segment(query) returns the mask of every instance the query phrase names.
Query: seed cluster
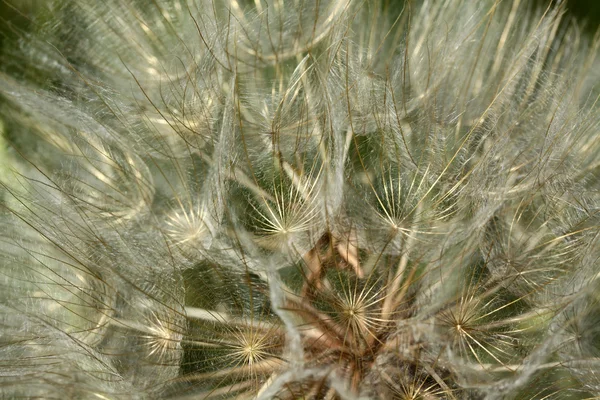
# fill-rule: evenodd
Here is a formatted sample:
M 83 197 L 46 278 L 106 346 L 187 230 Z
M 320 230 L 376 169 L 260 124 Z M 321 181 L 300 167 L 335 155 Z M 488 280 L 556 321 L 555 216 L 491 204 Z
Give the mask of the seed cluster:
M 3 126 L 0 158 L 0 398 L 187 399 L 586 399 L 600 396 L 600 315 L 598 306 L 600 118 L 596 77 L 598 38 L 589 38 L 563 17 L 564 4 L 543 8 L 520 0 L 440 1 L 268 0 L 50 0 L 17 43 L 7 41 L 0 59 L 0 118 Z

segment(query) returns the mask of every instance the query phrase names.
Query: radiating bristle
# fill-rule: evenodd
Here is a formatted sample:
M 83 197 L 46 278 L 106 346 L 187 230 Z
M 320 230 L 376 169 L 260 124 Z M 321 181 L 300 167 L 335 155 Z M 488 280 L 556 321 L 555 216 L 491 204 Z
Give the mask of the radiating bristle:
M 349 0 L 51 0 L 32 19 L 32 30 L 5 44 L 0 64 L 0 398 L 362 399 L 579 399 L 600 397 L 599 216 L 600 119 L 597 80 L 599 38 L 586 38 L 574 23 L 563 20 L 565 6 L 560 2 L 546 8 L 522 0 L 359 1 Z

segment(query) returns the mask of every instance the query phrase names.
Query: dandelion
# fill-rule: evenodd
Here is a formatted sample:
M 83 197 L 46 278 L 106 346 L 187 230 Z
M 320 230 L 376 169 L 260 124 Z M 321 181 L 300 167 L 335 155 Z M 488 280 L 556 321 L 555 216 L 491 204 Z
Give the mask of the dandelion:
M 580 399 L 600 397 L 598 333 L 598 164 L 600 122 L 594 73 L 600 40 L 582 35 L 576 25 L 564 18 L 564 4 L 542 8 L 517 0 L 392 2 L 340 0 L 302 1 L 158 0 L 144 4 L 133 1 L 56 0 L 48 3 L 32 20 L 33 30 L 5 46 L 0 77 L 2 136 L 0 143 L 0 393 L 6 398 L 399 399 Z
M 202 241 L 210 233 L 205 221 L 205 211 L 197 206 L 189 210 L 181 206 L 181 210 L 172 212 L 167 218 L 165 232 L 176 246 L 193 248 L 202 246 Z

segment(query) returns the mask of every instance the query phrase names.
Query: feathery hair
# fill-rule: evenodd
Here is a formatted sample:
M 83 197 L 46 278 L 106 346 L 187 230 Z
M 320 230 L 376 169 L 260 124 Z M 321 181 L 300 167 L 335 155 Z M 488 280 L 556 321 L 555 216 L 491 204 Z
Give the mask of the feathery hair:
M 115 399 L 145 398 L 376 399 L 577 399 L 600 397 L 599 213 L 600 119 L 593 76 L 599 40 L 582 36 L 575 25 L 562 21 L 563 5 L 538 8 L 528 1 L 510 0 L 393 2 L 374 0 L 104 0 L 51 0 L 37 16 L 34 32 L 22 33 L 19 45 L 5 48 L 0 75 L 1 115 L 4 127 L 0 173 L 0 390 L 2 398 Z

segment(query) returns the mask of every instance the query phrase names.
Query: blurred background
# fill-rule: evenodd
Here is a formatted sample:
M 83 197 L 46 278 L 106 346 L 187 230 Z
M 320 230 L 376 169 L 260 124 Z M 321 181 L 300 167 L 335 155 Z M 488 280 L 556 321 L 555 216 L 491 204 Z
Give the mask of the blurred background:
M 592 31 L 595 31 L 600 25 L 600 0 L 568 0 L 567 4 L 570 13 L 579 20 L 583 22 L 587 22 L 587 28 Z

